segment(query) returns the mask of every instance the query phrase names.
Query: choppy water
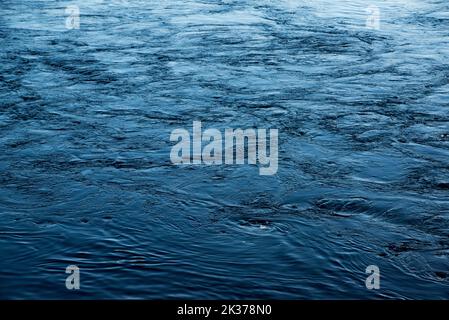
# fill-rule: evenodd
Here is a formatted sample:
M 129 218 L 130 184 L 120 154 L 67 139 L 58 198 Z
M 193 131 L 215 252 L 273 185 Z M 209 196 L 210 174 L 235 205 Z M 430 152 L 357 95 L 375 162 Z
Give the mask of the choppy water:
M 0 298 L 13 298 L 449 298 L 449 4 L 442 0 L 334 1 L 200 0 L 192 1 L 93 1 L 2 0 L 0 4 Z M 259 177 L 257 166 L 173 166 L 170 162 L 170 132 L 176 128 L 190 129 L 193 120 L 201 120 L 204 126 L 214 128 L 278 128 L 280 133 L 279 174 Z M 81 290 L 75 292 L 65 289 L 65 268 L 71 263 L 81 268 Z M 78 4 L 81 11 L 80 30 L 66 30 L 64 10 L 67 4 Z M 365 289 L 365 268 L 374 263 L 381 271 L 381 290 L 372 291 Z M 380 7 L 380 30 L 365 28 L 369 3 Z

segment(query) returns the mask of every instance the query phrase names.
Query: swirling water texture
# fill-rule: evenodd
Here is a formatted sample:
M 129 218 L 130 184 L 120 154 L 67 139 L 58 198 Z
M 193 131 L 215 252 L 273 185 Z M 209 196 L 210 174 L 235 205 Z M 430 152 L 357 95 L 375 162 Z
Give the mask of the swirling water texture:
M 449 298 L 449 156 L 449 6 L 446 1 L 370 1 L 380 9 L 380 30 L 365 28 L 367 2 L 359 0 L 275 1 L 260 0 L 72 1 L 2 0 L 0 20 L 0 298 L 314 298 Z M 173 166 L 170 162 L 170 132 L 176 128 L 190 128 L 193 120 L 201 120 L 207 128 L 278 128 L 280 132 L 279 173 L 274 176 L 259 176 L 256 166 Z M 65 266 L 72 264 L 81 267 L 81 291 L 65 290 Z M 381 291 L 365 289 L 365 268 L 372 263 L 381 269 Z M 80 5 L 80 30 L 66 30 L 64 8 L 69 4 Z

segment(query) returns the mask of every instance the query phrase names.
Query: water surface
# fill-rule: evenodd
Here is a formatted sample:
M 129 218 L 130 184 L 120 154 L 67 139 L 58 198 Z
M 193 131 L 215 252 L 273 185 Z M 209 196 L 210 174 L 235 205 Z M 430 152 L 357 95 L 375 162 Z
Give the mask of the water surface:
M 407 298 L 449 298 L 449 3 L 438 0 L 348 1 L 344 0 L 290 1 L 246 0 L 86 1 L 2 0 L 0 7 L 0 298 L 16 299 L 97 298 L 225 298 L 350 299 Z M 211 128 L 278 128 L 280 133 L 279 170 L 276 176 L 259 176 L 258 166 L 173 166 L 170 161 L 170 132 L 177 128 L 191 129 L 194 119 Z M 74 264 L 81 268 L 81 291 L 70 291 L 65 288 L 65 267 Z M 374 264 L 381 270 L 381 290 L 373 291 L 365 289 L 365 267 Z M 66 30 L 64 9 L 69 3 L 80 6 L 81 29 Z M 380 30 L 365 28 L 369 4 L 380 7 Z

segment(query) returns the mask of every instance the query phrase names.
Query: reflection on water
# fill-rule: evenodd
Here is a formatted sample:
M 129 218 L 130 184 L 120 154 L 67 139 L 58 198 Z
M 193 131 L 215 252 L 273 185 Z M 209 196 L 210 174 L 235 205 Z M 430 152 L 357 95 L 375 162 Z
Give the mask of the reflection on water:
M 446 1 L 299 1 L 213 0 L 180 1 L 75 1 L 3 0 L 0 6 L 0 99 L 1 103 L 0 124 L 0 298 L 449 298 L 449 269 L 449 125 L 449 6 Z M 173 166 L 170 162 L 170 132 L 176 128 L 190 128 L 194 119 L 211 128 L 279 128 L 279 170 L 277 176 L 259 176 L 257 166 Z M 81 268 L 81 292 L 65 290 L 65 267 L 74 264 Z M 371 292 L 365 288 L 365 268 L 373 263 L 381 269 L 381 290 Z M 80 5 L 80 29 L 66 30 L 64 10 L 69 3 Z M 380 30 L 365 28 L 369 3 L 380 8 Z

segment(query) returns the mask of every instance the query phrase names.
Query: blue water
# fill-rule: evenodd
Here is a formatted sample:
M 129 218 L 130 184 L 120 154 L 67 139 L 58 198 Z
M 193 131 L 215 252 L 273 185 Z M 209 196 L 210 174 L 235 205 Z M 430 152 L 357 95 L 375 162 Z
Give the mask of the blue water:
M 84 1 L 1 0 L 0 11 L 0 299 L 177 298 L 265 298 L 310 299 L 449 298 L 449 4 L 443 0 L 344 0 L 290 1 L 248 0 Z M 279 172 L 273 176 L 260 176 L 256 165 L 175 166 L 170 163 L 170 132 L 177 128 L 191 129 L 194 119 L 211 128 L 279 128 Z M 66 30 L 64 9 L 69 3 L 80 6 L 80 29 Z M 75 264 L 80 268 L 81 290 L 70 291 L 65 288 L 66 266 Z M 378 265 L 381 275 L 380 290 L 368 290 L 365 286 L 367 265 Z M 380 30 L 365 26 L 369 3 L 380 8 Z

